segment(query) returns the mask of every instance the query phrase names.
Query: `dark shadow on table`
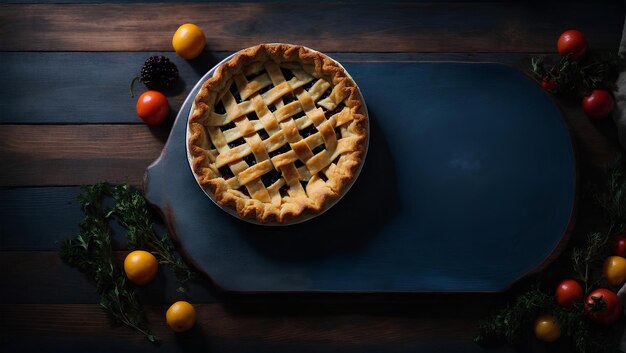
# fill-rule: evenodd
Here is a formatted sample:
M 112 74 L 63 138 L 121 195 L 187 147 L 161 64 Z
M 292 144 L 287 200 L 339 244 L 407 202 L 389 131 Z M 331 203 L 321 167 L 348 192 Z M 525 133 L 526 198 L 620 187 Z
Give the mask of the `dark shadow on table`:
M 176 334 L 176 345 L 180 347 L 183 352 L 203 352 L 208 353 L 212 351 L 210 343 L 209 338 L 205 332 L 204 332 L 206 325 L 197 324 L 188 331 Z
M 205 50 L 197 57 L 193 59 L 187 61 L 197 74 L 198 73 L 201 77 L 205 74 L 220 61 L 209 51 Z

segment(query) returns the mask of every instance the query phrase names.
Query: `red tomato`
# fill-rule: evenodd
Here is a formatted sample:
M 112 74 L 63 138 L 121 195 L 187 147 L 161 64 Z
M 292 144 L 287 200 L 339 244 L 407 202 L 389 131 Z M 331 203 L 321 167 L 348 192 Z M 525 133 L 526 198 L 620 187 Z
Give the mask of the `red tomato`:
M 544 90 L 554 93 L 557 92 L 557 88 L 555 80 L 553 78 L 545 77 L 542 79 L 541 86 Z
M 136 108 L 138 116 L 148 125 L 157 125 L 162 123 L 166 119 L 169 114 L 170 108 L 166 97 L 161 92 L 151 90 L 143 93 L 139 98 L 137 102 Z
M 620 318 L 622 311 L 622 305 L 619 299 L 615 293 L 605 288 L 600 288 L 590 293 L 586 300 L 584 308 L 587 313 L 588 318 L 595 323 L 606 326 L 610 325 Z
M 557 45 L 558 51 L 561 56 L 565 56 L 571 53 L 571 60 L 579 60 L 586 54 L 587 50 L 587 42 L 584 36 L 580 31 L 574 30 L 567 30 L 561 34 L 558 40 Z
M 555 296 L 557 304 L 563 307 L 572 309 L 574 305 L 576 303 L 582 302 L 583 296 L 583 290 L 579 283 L 572 279 L 565 279 L 559 283 L 557 287 L 555 292 Z
M 589 95 L 584 97 L 582 103 L 582 107 L 587 116 L 594 119 L 602 119 L 608 117 L 612 113 L 614 106 L 614 101 L 612 95 L 608 91 L 600 89 L 593 90 Z
M 617 235 L 616 235 L 613 240 L 613 254 L 624 257 L 626 257 L 626 233 L 622 233 Z

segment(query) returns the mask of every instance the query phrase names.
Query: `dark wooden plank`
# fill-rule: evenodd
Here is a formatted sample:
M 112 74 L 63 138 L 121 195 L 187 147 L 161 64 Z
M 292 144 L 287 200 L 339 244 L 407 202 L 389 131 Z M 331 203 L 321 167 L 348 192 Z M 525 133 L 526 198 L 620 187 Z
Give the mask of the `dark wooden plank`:
M 301 307 L 288 306 L 289 313 L 285 309 L 274 310 L 272 316 L 266 316 L 267 310 L 259 313 L 242 310 L 234 312 L 219 304 L 195 304 L 199 327 L 186 338 L 201 334 L 210 340 L 249 340 L 272 343 L 304 342 L 313 343 L 318 342 L 351 344 L 394 344 L 415 342 L 419 340 L 425 343 L 440 340 L 448 340 L 452 342 L 469 341 L 476 330 L 476 318 L 464 316 L 451 317 L 439 314 L 423 305 L 416 305 L 400 313 L 398 305 L 388 313 L 372 314 L 361 314 L 330 304 L 318 305 L 305 309 Z M 1 324 L 4 339 L 23 337 L 36 337 L 49 339 L 57 335 L 74 335 L 78 337 L 88 335 L 94 340 L 112 339 L 132 343 L 144 343 L 144 338 L 127 328 L 110 328 L 106 318 L 96 305 L 86 304 L 62 304 L 56 305 L 34 304 L 0 305 L 0 314 L 4 319 Z M 148 307 L 147 317 L 156 335 L 167 341 L 175 341 L 174 335 L 165 324 L 164 315 L 167 305 Z M 327 317 L 328 312 L 336 312 L 334 316 Z M 311 312 L 313 307 L 319 312 Z M 418 310 L 422 310 L 423 314 L 419 315 Z M 277 305 L 268 305 L 274 309 Z
M 617 130 L 613 121 L 609 119 L 602 121 L 593 121 L 586 116 L 577 102 L 571 102 L 560 100 L 557 102 L 563 113 L 573 138 L 575 148 L 578 155 L 579 168 L 584 169 L 602 169 L 614 165 L 618 158 L 622 153 L 622 148 L 618 141 Z
M 186 96 L 202 75 L 230 53 L 226 52 L 205 53 L 202 57 L 190 62 L 183 60 L 171 52 L 108 53 L 56 52 L 49 53 L 43 52 L 0 53 L 0 82 L 11 83 L 0 87 L 0 123 L 11 124 L 34 123 L 119 123 L 142 124 L 135 112 L 136 98 L 131 98 L 127 88 L 130 80 L 137 75 L 144 61 L 151 55 L 164 55 L 172 59 L 179 69 L 181 79 L 174 88 L 165 92 L 168 97 L 174 115 L 179 109 Z M 512 65 L 519 65 L 528 55 L 515 53 L 511 54 L 417 53 L 334 53 L 332 57 L 342 62 L 379 61 L 450 61 L 499 62 Z M 141 83 L 135 83 L 135 90 L 137 95 L 146 90 Z
M 80 187 L 27 187 L 23 188 L 0 188 L 0 251 L 49 251 L 58 249 L 58 241 L 65 238 L 75 236 L 79 230 L 78 226 L 83 217 L 77 198 L 80 192 Z M 126 231 L 117 221 L 115 217 L 110 223 L 114 250 L 126 250 Z M 155 215 L 154 230 L 160 235 L 167 233 L 165 227 Z M 107 198 L 104 202 L 107 207 L 112 206 L 112 200 Z
M 152 129 L 143 125 L 4 125 L 0 130 L 0 162 L 5 168 L 0 177 L 0 186 L 23 186 L 72 185 L 89 184 L 105 180 L 112 182 L 121 182 L 128 181 L 135 185 L 141 185 L 146 167 L 158 157 L 168 133 L 169 126 L 162 126 Z M 581 157 L 589 167 L 603 167 L 608 163 L 612 163 L 621 151 L 612 121 L 592 122 L 586 118 L 577 104 L 563 107 L 567 122 L 575 138 L 576 145 Z
M 131 98 L 128 91 L 128 83 L 140 68 L 144 60 L 151 55 L 166 55 L 176 63 L 180 71 L 181 81 L 175 88 L 166 92 L 172 109 L 172 117 L 177 112 L 188 93 L 205 72 L 230 53 L 223 52 L 213 53 L 206 53 L 197 61 L 187 62 L 168 52 L 114 53 L 82 53 L 78 52 L 64 53 L 11 53 L 0 53 L 0 82 L 10 82 L 10 85 L 0 85 L 0 124 L 24 124 L 111 123 L 144 124 L 135 114 L 135 99 Z M 531 54 L 517 53 L 333 53 L 332 57 L 341 62 L 411 62 L 434 61 L 477 62 L 497 62 L 517 67 L 524 70 L 528 68 Z M 137 95 L 144 90 L 143 85 L 135 84 Z M 44 102 L 40 104 L 32 104 L 33 101 Z M 72 70 L 65 69 L 72 66 Z
M 49 304 L 70 303 L 98 303 L 98 298 L 95 292 L 95 287 L 76 269 L 63 263 L 57 251 L 2 251 L 0 255 L 0 265 L 3 270 L 0 274 L 0 280 L 3 285 L 3 289 L 0 293 L 0 303 L 24 304 L 29 303 Z M 140 299 L 143 303 L 154 304 L 169 303 L 178 300 L 189 300 L 196 303 L 214 302 L 214 298 L 206 282 L 200 279 L 188 284 L 188 297 L 177 292 L 179 285 L 170 269 L 165 267 L 161 267 L 154 281 L 145 286 L 137 287 Z M 126 252 L 117 250 L 116 255 L 121 266 Z
M 415 342 L 411 343 L 371 344 L 366 343 L 354 344 L 295 342 L 266 343 L 253 340 L 226 340 L 206 341 L 200 338 L 186 334 L 175 340 L 168 340 L 158 345 L 151 345 L 146 342 L 138 342 L 132 345 L 125 341 L 110 340 L 103 340 L 94 344 L 93 340 L 82 338 L 62 341 L 54 336 L 46 342 L 39 340 L 31 340 L 20 337 L 24 341 L 12 340 L 6 346 L 6 352 L 61 352 L 65 353 L 82 352 L 115 352 L 124 353 L 157 352 L 161 353 L 170 352 L 184 352 L 200 350 L 216 353 L 245 353 L 249 352 L 262 353 L 291 353 L 295 352 L 304 353 L 378 353 L 382 352 L 391 353 L 453 353 L 464 352 L 469 353 L 486 352 L 495 353 L 514 352 L 511 348 L 503 347 L 496 349 L 485 350 L 471 342 L 455 342 L 423 343 Z M 528 350 L 525 352 L 544 352 L 546 348 L 535 350 Z M 538 343 L 534 344 L 541 347 Z
M 1 0 L 0 3 L 15 4 L 45 4 L 49 3 L 60 4 L 91 4 L 110 3 L 114 4 L 135 3 L 155 3 L 164 2 L 171 3 L 196 3 L 200 2 L 209 3 L 248 3 L 252 2 L 263 3 L 274 3 L 278 1 L 274 0 L 257 0 L 255 1 L 249 0 L 171 0 L 166 1 L 164 0 L 155 1 L 147 0 L 60 0 Z M 451 2 L 450 0 L 394 0 L 395 3 L 440 3 Z M 381 2 L 378 0 L 342 0 L 342 3 L 358 4 L 371 3 L 376 3 Z M 479 2 L 486 3 L 506 3 L 523 2 L 527 0 L 485 0 Z M 587 2 L 590 0 L 550 0 L 549 3 L 566 3 Z M 309 3 L 311 0 L 291 0 L 287 3 Z M 316 3 L 331 3 L 336 2 L 336 0 L 317 0 Z M 475 0 L 457 0 L 453 2 L 469 3 L 476 2 Z M 599 2 L 615 2 L 615 0 L 596 0 Z
M 105 180 L 112 182 L 129 182 L 140 186 L 146 167 L 159 155 L 168 132 L 168 126 L 153 128 L 143 125 L 4 125 L 0 130 L 0 162 L 5 170 L 0 176 L 0 186 L 47 185 L 70 185 L 89 184 Z
M 11 84 L 0 85 L 0 108 L 3 112 L 0 123 L 143 123 L 136 114 L 135 107 L 138 95 L 146 89 L 138 82 L 134 85 L 136 96 L 132 98 L 129 91 L 129 82 L 137 76 L 145 60 L 152 54 L 165 54 L 173 60 L 179 68 L 181 79 L 175 87 L 167 93 L 174 116 L 188 92 L 201 76 L 205 72 L 217 62 L 206 58 L 206 68 L 196 62 L 195 66 L 170 53 L 1 53 L 0 58 L 0 81 Z
M 179 25 L 186 22 L 193 22 L 203 28 L 207 38 L 207 50 L 230 51 L 265 42 L 290 42 L 306 45 L 322 51 L 403 52 L 409 51 L 426 52 L 450 51 L 455 52 L 544 52 L 554 50 L 556 38 L 563 30 L 574 27 L 585 32 L 593 48 L 616 50 L 620 39 L 624 16 L 624 5 L 619 2 L 599 5 L 592 1 L 561 6 L 539 3 L 475 3 L 366 4 L 359 6 L 348 4 L 293 4 L 289 6 L 279 3 L 249 4 L 69 4 L 64 6 L 46 5 L 1 5 L 0 10 L 0 23 L 4 24 L 0 37 L 0 48 L 5 51 L 134 51 L 171 50 L 171 36 Z
M 251 312 L 260 316 L 276 313 L 286 314 L 300 311 L 304 315 L 336 314 L 349 312 L 356 314 L 410 316 L 420 313 L 429 314 L 424 306 L 428 303 L 432 305 L 449 304 L 436 310 L 431 308 L 433 316 L 437 311 L 445 312 L 450 317 L 479 317 L 493 305 L 502 303 L 509 294 L 480 293 L 462 294 L 448 293 L 438 297 L 428 293 L 368 294 L 315 293 L 303 294 L 242 294 L 221 292 L 204 277 L 200 276 L 187 284 L 188 297 L 176 292 L 178 284 L 169 268 L 161 267 L 156 279 L 148 285 L 137 287 L 141 302 L 152 305 L 159 305 L 169 303 L 175 300 L 188 300 L 194 303 L 213 303 L 218 298 L 235 311 Z M 0 256 L 0 280 L 4 287 L 0 294 L 0 304 L 65 304 L 98 303 L 98 298 L 94 288 L 78 270 L 64 263 L 59 256 L 58 251 L 1 251 Z M 115 255 L 121 265 L 128 251 L 115 251 Z M 471 301 L 474 305 L 466 306 L 467 301 Z
M 79 193 L 79 187 L 57 187 L 53 188 L 22 188 L 14 189 L 4 188 L 0 189 L 0 251 L 13 250 L 52 250 L 57 248 L 57 241 L 64 238 L 77 234 L 78 230 L 78 225 L 83 216 L 76 198 Z

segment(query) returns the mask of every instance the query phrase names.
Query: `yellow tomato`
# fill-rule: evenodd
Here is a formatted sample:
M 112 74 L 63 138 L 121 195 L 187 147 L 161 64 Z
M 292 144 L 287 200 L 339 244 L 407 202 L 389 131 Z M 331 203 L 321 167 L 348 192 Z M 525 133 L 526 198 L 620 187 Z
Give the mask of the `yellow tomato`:
M 605 261 L 603 267 L 603 275 L 612 286 L 620 286 L 626 282 L 626 258 L 618 256 L 609 256 Z
M 124 261 L 124 269 L 128 279 L 134 283 L 141 285 L 146 284 L 153 280 L 157 273 L 158 267 L 157 259 L 149 252 L 141 250 L 136 250 L 127 255 Z
M 185 301 L 178 301 L 170 306 L 166 313 L 166 319 L 167 323 L 173 331 L 178 332 L 182 332 L 188 330 L 195 325 L 196 317 L 196 312 L 193 306 L 189 303 Z
M 173 35 L 172 42 L 173 47 L 177 54 L 185 59 L 192 59 L 198 56 L 204 49 L 206 42 L 205 36 L 202 30 L 197 26 L 189 23 L 181 25 Z
M 554 316 L 550 315 L 542 315 L 536 319 L 534 329 L 536 338 L 542 341 L 547 342 L 554 342 L 559 338 L 561 334 L 560 329 L 558 325 Z

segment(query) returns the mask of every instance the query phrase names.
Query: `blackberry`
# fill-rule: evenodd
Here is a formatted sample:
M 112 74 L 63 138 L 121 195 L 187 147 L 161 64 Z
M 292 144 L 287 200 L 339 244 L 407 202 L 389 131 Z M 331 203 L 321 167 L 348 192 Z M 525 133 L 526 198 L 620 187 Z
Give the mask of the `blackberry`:
M 175 64 L 170 61 L 166 56 L 150 56 L 145 62 L 141 70 L 140 80 L 148 89 L 165 88 L 169 88 L 177 81 L 179 73 Z

